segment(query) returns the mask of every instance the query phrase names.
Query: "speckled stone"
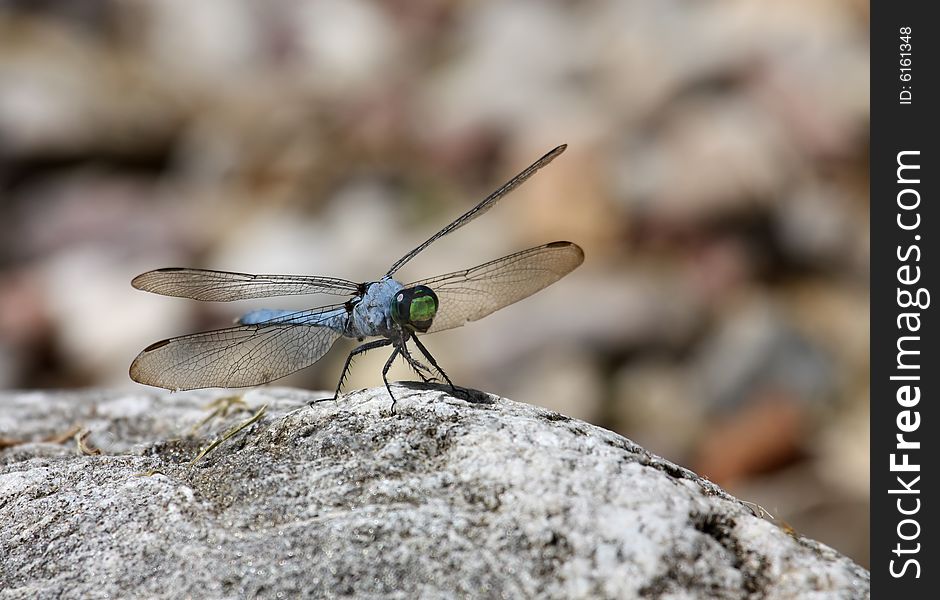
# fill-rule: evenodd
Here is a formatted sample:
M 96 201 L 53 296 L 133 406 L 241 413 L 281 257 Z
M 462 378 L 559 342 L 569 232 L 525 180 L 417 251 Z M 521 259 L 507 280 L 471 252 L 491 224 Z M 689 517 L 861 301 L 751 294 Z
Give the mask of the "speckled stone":
M 546 410 L 473 391 L 467 399 L 450 396 L 446 389 L 405 384 L 392 387 L 399 399 L 394 415 L 385 388 L 352 392 L 339 400 L 306 405 L 323 394 L 284 388 L 260 388 L 241 395 L 248 408 L 191 431 L 207 415 L 205 404 L 225 393 L 19 392 L 0 396 L 0 598 L 103 597 L 200 598 L 337 596 L 378 597 L 487 597 L 616 598 L 645 597 L 794 598 L 816 593 L 829 597 L 868 597 L 870 573 L 830 548 L 781 529 L 711 483 L 609 431 Z M 190 467 L 189 460 L 209 441 L 266 405 L 264 416 Z M 44 441 L 77 426 L 91 432 L 84 443 L 102 454 L 81 454 L 75 441 Z

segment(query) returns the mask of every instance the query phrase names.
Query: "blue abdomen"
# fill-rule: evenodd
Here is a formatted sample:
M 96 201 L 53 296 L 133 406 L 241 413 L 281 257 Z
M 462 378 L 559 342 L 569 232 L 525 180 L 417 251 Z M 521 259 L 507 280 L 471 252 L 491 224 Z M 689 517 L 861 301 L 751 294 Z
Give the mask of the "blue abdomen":
M 237 323 L 241 325 L 267 325 L 288 324 L 327 327 L 341 332 L 344 330 L 347 313 L 343 307 L 327 311 L 317 310 L 304 310 L 260 309 L 249 312 L 238 319 Z

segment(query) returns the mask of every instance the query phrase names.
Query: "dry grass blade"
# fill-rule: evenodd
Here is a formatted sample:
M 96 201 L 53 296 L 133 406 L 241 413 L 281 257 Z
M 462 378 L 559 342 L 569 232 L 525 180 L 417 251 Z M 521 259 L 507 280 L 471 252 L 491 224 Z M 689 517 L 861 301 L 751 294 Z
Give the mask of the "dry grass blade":
M 64 443 L 74 438 L 81 430 L 81 426 L 74 425 L 64 432 L 58 434 L 54 434 L 42 439 L 42 442 L 58 444 Z M 34 442 L 34 440 L 25 439 L 9 438 L 0 437 L 0 450 Z
M 143 472 L 134 473 L 133 476 L 138 477 L 148 477 L 156 475 L 162 475 L 166 476 L 166 474 L 161 470 L 157 468 L 153 468 Z
M 64 443 L 71 439 L 81 432 L 82 428 L 78 425 L 74 425 L 67 430 L 67 431 L 57 434 L 52 435 L 44 439 L 43 441 L 51 443 L 60 444 Z
M 205 410 L 212 410 L 206 417 L 196 424 L 190 430 L 190 435 L 194 434 L 200 429 L 215 418 L 223 418 L 236 410 L 240 410 L 249 411 L 247 404 L 243 399 L 241 395 L 234 395 L 217 398 L 205 406 Z
M 267 405 L 263 405 L 257 410 L 253 416 L 244 422 L 232 427 L 211 443 L 199 452 L 200 453 L 189 462 L 190 468 L 221 444 L 231 438 L 242 430 L 258 421 L 265 413 Z
M 754 515 L 762 519 L 769 517 L 772 521 L 777 519 L 768 511 L 759 504 L 750 501 L 742 500 L 741 502 L 748 506 Z

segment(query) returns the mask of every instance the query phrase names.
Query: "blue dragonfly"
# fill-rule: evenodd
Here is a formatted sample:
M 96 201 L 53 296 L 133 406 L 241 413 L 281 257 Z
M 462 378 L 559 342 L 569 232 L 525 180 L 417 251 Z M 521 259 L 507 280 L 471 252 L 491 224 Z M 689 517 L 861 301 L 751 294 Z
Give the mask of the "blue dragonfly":
M 425 382 L 435 381 L 438 373 L 455 393 L 456 387 L 419 338 L 419 334 L 448 330 L 478 319 L 529 296 L 559 280 L 583 262 L 583 250 L 572 242 L 558 241 L 524 250 L 468 269 L 404 284 L 393 278 L 399 269 L 438 239 L 473 221 L 567 149 L 563 144 L 550 151 L 460 217 L 395 262 L 381 279 L 360 283 L 334 277 L 254 274 L 187 268 L 162 268 L 141 274 L 131 281 L 135 288 L 154 293 L 206 301 L 226 301 L 306 294 L 324 294 L 350 296 L 345 302 L 302 311 L 257 309 L 239 318 L 234 327 L 174 337 L 151 344 L 138 354 L 130 367 L 130 377 L 137 382 L 173 390 L 185 390 L 215 387 L 231 388 L 255 386 L 275 380 L 318 362 L 340 336 L 362 341 L 377 337 L 354 348 L 346 358 L 333 399 L 339 397 L 353 358 L 370 350 L 390 346 L 394 348 L 381 373 L 385 386 L 395 405 L 387 374 L 394 360 L 400 355 Z M 431 366 L 418 361 L 407 347 L 411 341 Z

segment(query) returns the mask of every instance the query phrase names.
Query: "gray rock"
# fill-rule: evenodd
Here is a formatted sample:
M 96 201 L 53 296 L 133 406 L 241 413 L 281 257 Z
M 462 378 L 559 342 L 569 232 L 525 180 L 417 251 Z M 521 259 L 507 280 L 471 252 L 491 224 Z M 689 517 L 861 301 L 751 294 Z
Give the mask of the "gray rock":
M 812 591 L 828 597 L 868 597 L 870 573 L 829 548 L 776 527 L 715 485 L 613 433 L 542 409 L 477 393 L 465 401 L 437 388 L 405 384 L 392 387 L 399 399 L 394 415 L 384 388 L 354 392 L 337 401 L 305 405 L 320 394 L 285 388 L 258 388 L 241 396 L 251 409 L 207 424 L 213 433 L 188 433 L 207 414 L 203 405 L 221 393 L 162 394 L 143 392 L 4 393 L 0 402 L 0 598 L 100 597 L 199 598 L 332 596 L 385 597 L 803 597 Z M 261 405 L 268 405 L 264 415 L 190 467 L 188 462 L 207 441 L 245 419 Z M 78 454 L 76 443 L 40 442 L 77 425 L 91 431 L 85 445 L 102 449 L 100 455 Z

